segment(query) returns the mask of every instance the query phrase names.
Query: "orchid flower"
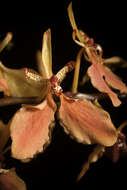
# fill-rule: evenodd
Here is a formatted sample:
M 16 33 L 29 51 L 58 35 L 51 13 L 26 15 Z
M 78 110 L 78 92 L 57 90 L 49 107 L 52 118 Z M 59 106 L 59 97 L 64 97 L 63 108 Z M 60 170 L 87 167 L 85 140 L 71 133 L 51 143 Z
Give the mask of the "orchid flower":
M 107 93 L 111 100 L 114 106 L 119 106 L 121 103 L 116 93 L 112 91 L 110 87 L 120 91 L 120 93 L 127 93 L 127 86 L 120 80 L 118 76 L 113 73 L 112 72 L 108 67 L 104 65 L 105 61 L 102 57 L 103 52 L 101 47 L 97 44 L 95 44 L 93 38 L 89 38 L 86 33 L 78 29 L 74 18 L 72 7 L 72 3 L 70 3 L 70 5 L 68 7 L 68 13 L 69 17 L 73 30 L 73 38 L 76 43 L 82 47 L 79 57 L 79 59 L 81 59 L 81 55 L 85 52 L 85 57 L 92 65 L 88 68 L 87 73 L 90 78 L 92 85 L 100 91 L 100 92 Z M 115 61 L 114 59 L 111 61 Z M 77 39 L 78 37 L 78 41 Z
M 78 176 L 77 179 L 77 181 L 81 180 L 81 179 L 85 174 L 89 168 L 91 164 L 97 162 L 99 158 L 100 158 L 104 155 L 105 155 L 111 160 L 112 160 L 113 163 L 116 163 L 125 152 L 127 152 L 126 137 L 124 133 L 121 131 L 123 130 L 126 125 L 127 127 L 127 121 L 123 122 L 117 129 L 117 140 L 113 146 L 107 147 L 101 145 L 97 145 L 89 156 L 88 159 L 88 161 L 83 164 L 81 171 Z
M 35 83 L 38 78 L 40 83 L 43 79 L 45 79 L 49 85 L 48 90 L 45 94 L 45 88 L 42 87 L 41 95 L 39 94 L 41 102 L 35 105 L 24 105 L 18 110 L 14 116 L 11 121 L 10 128 L 11 137 L 12 141 L 11 151 L 14 158 L 24 161 L 28 161 L 32 158 L 38 153 L 43 152 L 51 140 L 51 133 L 53 129 L 55 124 L 55 120 L 54 115 L 57 110 L 57 116 L 66 133 L 69 134 L 79 142 L 85 144 L 100 144 L 106 146 L 112 146 L 116 142 L 117 136 L 116 130 L 114 126 L 108 113 L 101 108 L 96 106 L 90 101 L 84 98 L 80 98 L 71 96 L 64 93 L 60 84 L 63 80 L 67 73 L 71 71 L 75 66 L 75 62 L 71 61 L 66 65 L 55 75 L 53 74 L 52 69 L 51 37 L 51 33 L 50 29 L 45 32 L 43 36 L 42 47 L 42 58 L 38 65 L 39 71 L 42 75 L 35 74 L 27 69 L 25 69 L 25 77 L 23 77 L 23 81 L 26 80 L 29 84 L 29 80 Z M 60 103 L 55 102 L 54 96 L 57 96 L 60 101 Z M 44 97 L 43 92 L 44 90 L 45 98 Z M 33 87 L 31 84 L 31 88 Z

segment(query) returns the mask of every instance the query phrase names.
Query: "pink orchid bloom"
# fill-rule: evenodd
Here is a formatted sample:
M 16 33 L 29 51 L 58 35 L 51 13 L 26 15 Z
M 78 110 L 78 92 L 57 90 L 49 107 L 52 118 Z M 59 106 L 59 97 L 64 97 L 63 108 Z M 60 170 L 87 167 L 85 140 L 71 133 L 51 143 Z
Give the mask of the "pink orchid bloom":
M 116 93 L 112 91 L 110 87 L 120 91 L 120 93 L 127 93 L 127 86 L 120 80 L 118 76 L 113 73 L 112 72 L 108 67 L 104 65 L 104 60 L 102 57 L 103 52 L 101 48 L 98 44 L 95 44 L 93 39 L 88 37 L 85 33 L 77 28 L 74 17 L 72 8 L 72 4 L 71 2 L 68 8 L 68 12 L 70 20 L 73 30 L 73 38 L 76 43 L 83 47 L 85 52 L 87 55 L 87 60 L 93 64 L 89 67 L 87 72 L 93 86 L 99 90 L 100 92 L 107 93 L 111 100 L 114 106 L 119 106 L 121 103 Z M 77 37 L 79 40 L 79 41 L 76 39 Z
M 71 135 L 71 137 L 75 138 L 78 142 L 86 144 L 101 144 L 105 146 L 112 146 L 116 142 L 117 136 L 116 130 L 114 126 L 108 113 L 101 108 L 95 105 L 89 101 L 83 98 L 77 98 L 71 97 L 63 93 L 60 84 L 64 78 L 66 74 L 72 70 L 75 66 L 75 62 L 71 61 L 66 65 L 54 76 L 52 72 L 51 47 L 51 31 L 47 30 L 43 36 L 41 61 L 38 64 L 39 71 L 41 75 L 32 70 L 26 69 L 17 70 L 13 70 L 7 69 L 2 66 L 2 73 L 4 77 L 8 83 L 8 88 L 11 92 L 11 95 L 14 96 L 14 95 L 18 96 L 18 89 L 20 92 L 20 97 L 25 97 L 28 91 L 30 97 L 38 94 L 41 100 L 41 103 L 34 105 L 23 105 L 16 113 L 12 119 L 10 125 L 10 130 L 12 142 L 11 150 L 13 158 L 19 159 L 23 161 L 27 161 L 32 158 L 38 153 L 43 152 L 46 146 L 50 143 L 51 139 L 51 133 L 55 124 L 55 120 L 54 115 L 56 111 L 58 112 L 57 116 L 60 121 L 61 126 L 63 126 L 66 133 Z M 53 95 L 59 97 L 60 103 L 58 106 L 53 97 Z M 22 79 L 24 84 L 20 87 L 26 86 L 24 90 L 20 89 L 18 85 L 22 83 Z M 8 82 L 8 77 L 10 79 L 14 86 Z M 19 84 L 17 80 L 16 80 L 19 76 Z M 39 84 L 39 94 L 37 87 Z M 36 91 L 31 91 L 34 89 Z
M 116 143 L 109 147 L 106 147 L 101 145 L 97 145 L 93 150 L 91 154 L 89 155 L 88 160 L 88 161 L 83 164 L 81 171 L 78 176 L 77 179 L 78 182 L 85 174 L 88 170 L 91 164 L 96 162 L 104 155 L 105 155 L 114 163 L 115 163 L 121 158 L 119 157 L 125 156 L 127 155 L 126 153 L 127 151 L 126 136 L 122 131 L 123 130 L 126 125 L 127 127 L 127 121 L 124 121 L 117 129 L 117 138 Z

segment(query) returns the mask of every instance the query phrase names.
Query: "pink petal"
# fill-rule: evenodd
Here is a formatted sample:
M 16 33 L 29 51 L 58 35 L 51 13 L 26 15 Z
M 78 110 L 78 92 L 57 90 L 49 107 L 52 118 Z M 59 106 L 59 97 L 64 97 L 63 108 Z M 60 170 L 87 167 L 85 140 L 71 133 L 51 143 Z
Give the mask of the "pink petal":
M 64 127 L 66 133 L 70 134 L 72 137 L 76 138 L 77 141 L 86 144 L 96 144 L 94 143 L 100 144 L 106 146 L 110 146 L 114 144 L 116 142 L 117 138 L 117 133 L 108 113 L 102 109 L 94 105 L 89 101 L 85 99 L 77 99 L 69 98 L 61 94 L 60 98 L 61 100 L 61 104 L 59 110 L 59 114 L 58 116 L 60 120 L 61 125 Z
M 51 131 L 52 131 L 54 124 L 54 116 L 55 110 L 48 104 L 47 99 L 40 104 L 36 106 L 26 106 L 21 108 L 15 115 L 12 120 L 11 124 L 11 128 L 12 148 L 12 156 L 18 159 L 23 160 L 31 158 L 33 158 L 35 154 L 42 152 L 44 150 L 44 146 L 47 146 L 50 142 Z
M 9 170 L 5 170 L 1 169 L 0 172 L 0 189 L 3 190 L 26 190 L 26 186 L 23 180 L 17 176 L 17 175 L 14 169 L 13 168 Z
M 112 102 L 114 106 L 119 106 L 121 103 L 122 102 L 118 99 L 117 94 L 112 91 L 108 86 L 104 80 L 102 76 L 102 74 L 100 70 L 100 66 L 101 68 L 100 64 L 92 64 L 88 69 L 88 74 L 94 87 L 98 89 L 100 91 L 104 93 L 107 93 L 111 99 Z
M 109 85 L 115 89 L 120 90 L 121 93 L 127 93 L 127 87 L 118 77 L 118 76 L 113 73 L 112 72 L 109 68 L 103 65 L 99 65 L 99 69 L 102 76 L 104 76 L 106 81 Z

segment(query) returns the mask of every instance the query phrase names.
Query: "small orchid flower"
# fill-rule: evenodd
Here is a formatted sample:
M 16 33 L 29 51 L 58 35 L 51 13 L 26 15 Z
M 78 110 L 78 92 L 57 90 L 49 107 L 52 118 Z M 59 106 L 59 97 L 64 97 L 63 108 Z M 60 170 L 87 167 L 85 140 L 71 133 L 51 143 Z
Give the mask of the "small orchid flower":
M 78 176 L 77 178 L 77 182 L 78 181 L 85 175 L 87 171 L 90 167 L 91 164 L 97 162 L 99 158 L 100 158 L 104 155 L 105 155 L 114 163 L 116 163 L 120 158 L 123 154 L 127 152 L 126 137 L 124 133 L 122 131 L 125 126 L 127 126 L 127 121 L 123 122 L 117 129 L 117 140 L 113 146 L 107 147 L 101 145 L 97 145 L 89 156 L 88 159 L 88 161 L 83 164 L 81 171 Z
M 70 4 L 68 7 L 68 13 L 73 30 L 73 38 L 76 43 L 83 47 L 83 48 L 80 53 L 80 58 L 81 60 L 81 56 L 84 52 L 86 53 L 85 57 L 88 61 L 92 63 L 92 64 L 88 69 L 87 73 L 90 78 L 92 85 L 100 91 L 100 92 L 107 93 L 111 100 L 114 106 L 119 106 L 121 103 L 116 93 L 112 91 L 110 87 L 120 91 L 120 93 L 127 93 L 127 86 L 113 73 L 112 72 L 108 67 L 104 65 L 105 59 L 102 58 L 103 51 L 99 44 L 95 44 L 93 38 L 89 38 L 86 33 L 78 29 L 75 21 L 72 9 L 72 3 L 70 3 Z M 79 40 L 79 41 L 76 39 L 77 37 Z
M 42 99 L 40 103 L 36 105 L 23 105 L 16 113 L 12 119 L 10 126 L 10 129 L 12 141 L 11 151 L 14 158 L 26 161 L 34 157 L 38 153 L 43 152 L 46 146 L 50 143 L 51 139 L 51 134 L 55 124 L 55 120 L 54 115 L 57 110 L 57 116 L 60 122 L 61 126 L 63 126 L 66 133 L 69 134 L 79 142 L 85 144 L 100 144 L 106 146 L 112 146 L 116 142 L 117 136 L 116 130 L 114 126 L 108 113 L 101 108 L 96 106 L 90 101 L 86 99 L 71 96 L 64 93 L 60 84 L 63 80 L 67 73 L 71 71 L 75 66 L 75 62 L 71 61 L 66 65 L 55 75 L 53 74 L 52 69 L 51 36 L 51 31 L 47 30 L 43 35 L 42 50 L 42 60 L 38 62 L 38 67 L 41 74 L 49 83 L 49 89 L 44 99 Z M 31 81 L 35 80 L 38 75 L 34 76 L 27 69 L 25 72 L 26 79 Z M 54 95 L 58 97 L 60 101 L 58 106 L 54 99 Z M 43 86 L 42 88 L 42 97 L 43 95 Z M 41 82 L 41 77 L 39 74 L 40 80 Z

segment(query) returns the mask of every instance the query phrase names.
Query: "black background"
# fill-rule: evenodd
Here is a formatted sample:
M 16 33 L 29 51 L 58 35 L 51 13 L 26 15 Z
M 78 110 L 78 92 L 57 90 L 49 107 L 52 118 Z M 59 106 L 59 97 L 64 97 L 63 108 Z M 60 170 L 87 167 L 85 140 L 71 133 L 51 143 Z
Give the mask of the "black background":
M 111 184 L 116 188 L 119 184 L 123 189 L 126 184 L 127 157 L 123 157 L 116 164 L 112 164 L 112 162 L 105 157 L 104 157 L 96 163 L 91 165 L 91 168 L 79 183 L 74 182 L 81 168 L 82 164 L 86 161 L 89 154 L 92 150 L 94 146 L 87 146 L 77 143 L 64 133 L 63 129 L 57 123 L 53 132 L 51 145 L 46 150 L 43 154 L 38 155 L 33 161 L 27 164 L 22 164 L 18 161 L 13 159 L 9 159 L 7 167 L 16 167 L 16 170 L 19 176 L 25 180 L 28 190 L 43 189 L 46 184 L 48 188 L 51 184 L 52 188 L 58 187 L 60 190 L 64 185 L 67 189 L 68 187 L 80 189 L 82 188 L 87 189 L 92 187 L 100 189 L 105 188 L 110 188 Z M 35 55 L 37 49 L 41 49 L 41 45 L 43 33 L 49 28 L 51 28 L 52 36 L 53 68 L 54 74 L 66 63 L 71 60 L 75 60 L 79 48 L 73 41 L 71 35 L 72 31 L 67 14 L 67 7 L 70 1 L 63 1 L 53 2 L 48 1 L 46 2 L 41 2 L 41 6 L 36 2 L 25 4 L 16 3 L 15 8 L 11 9 L 1 16 L 0 29 L 0 38 L 2 39 L 5 34 L 9 31 L 13 33 L 13 43 L 14 45 L 11 51 L 4 50 L 0 55 L 0 58 L 6 66 L 13 68 L 29 67 L 36 69 L 36 60 Z M 126 46 L 127 42 L 126 15 L 126 6 L 122 2 L 111 4 L 111 2 L 104 1 L 100 3 L 94 3 L 90 1 L 86 2 L 82 1 L 73 1 L 73 9 L 78 26 L 86 32 L 90 36 L 94 38 L 96 43 L 99 43 L 103 48 L 105 58 L 117 55 L 122 57 L 127 60 L 127 50 Z M 113 108 L 110 101 L 104 102 L 105 109 L 109 111 L 114 124 L 118 127 L 120 123 L 126 120 L 126 116 L 127 104 L 125 99 L 119 108 Z M 0 118 L 7 122 L 20 106 L 10 106 L 0 109 Z M 70 89 L 71 85 L 71 80 L 72 74 L 70 74 L 63 85 L 65 91 Z M 120 69 L 120 76 L 122 76 L 124 81 L 127 82 L 127 73 L 125 68 L 122 72 Z M 119 74 L 118 69 L 117 72 Z

